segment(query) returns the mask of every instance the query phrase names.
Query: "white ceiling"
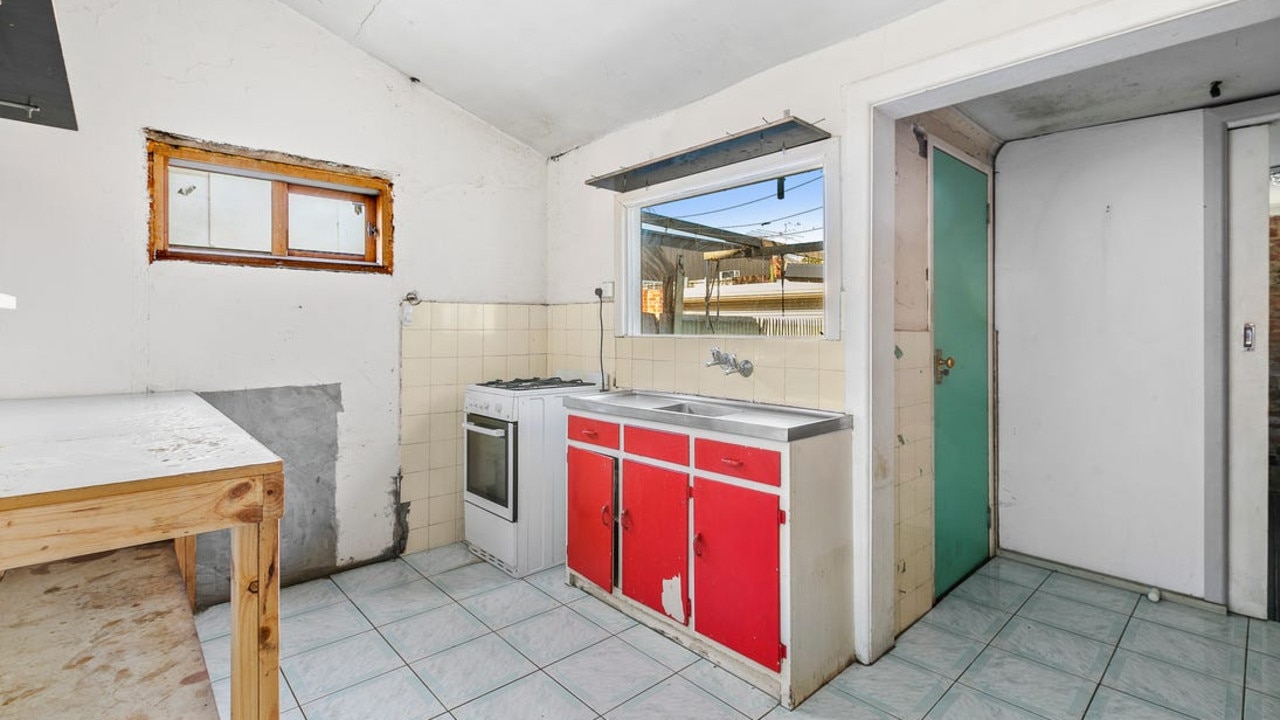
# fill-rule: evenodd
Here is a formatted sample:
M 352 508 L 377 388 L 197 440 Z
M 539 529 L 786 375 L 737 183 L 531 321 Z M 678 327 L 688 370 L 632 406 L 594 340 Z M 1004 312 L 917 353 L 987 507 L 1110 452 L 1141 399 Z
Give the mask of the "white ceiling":
M 957 108 L 1002 140 L 1013 140 L 1076 128 L 1238 101 L 1280 93 L 1280 20 L 1275 20 L 1092 68 L 960 104 Z M 1210 97 L 1210 83 L 1222 80 L 1220 98 Z
M 292 8 L 500 129 L 550 157 L 624 126 L 692 102 L 766 69 L 872 29 L 933 4 L 940 0 L 793 0 L 786 2 L 755 0 L 632 0 L 626 3 L 597 0 L 489 0 L 485 2 L 424 2 L 420 0 L 281 0 Z

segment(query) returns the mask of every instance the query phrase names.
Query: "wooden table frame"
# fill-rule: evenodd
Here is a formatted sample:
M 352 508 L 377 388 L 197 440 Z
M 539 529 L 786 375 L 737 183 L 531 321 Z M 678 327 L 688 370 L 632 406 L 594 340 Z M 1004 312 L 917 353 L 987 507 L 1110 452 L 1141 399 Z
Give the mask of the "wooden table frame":
M 261 445 L 257 458 L 276 458 L 272 461 L 94 485 L 92 467 L 83 468 L 87 476 L 83 485 L 46 492 L 0 493 L 0 570 L 56 560 L 173 538 L 189 598 L 195 599 L 195 534 L 225 528 L 231 529 L 231 717 L 235 720 L 278 720 L 279 570 L 279 521 L 284 509 L 283 464 Z M 4 451 L 4 436 L 0 433 L 0 451 Z

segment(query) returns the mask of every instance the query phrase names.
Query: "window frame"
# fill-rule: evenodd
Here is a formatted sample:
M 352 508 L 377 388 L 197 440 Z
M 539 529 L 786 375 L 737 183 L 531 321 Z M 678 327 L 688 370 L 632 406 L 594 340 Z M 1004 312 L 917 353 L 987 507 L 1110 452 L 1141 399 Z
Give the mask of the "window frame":
M 823 173 L 824 284 L 823 293 L 823 340 L 840 340 L 840 300 L 843 288 L 841 265 L 840 160 L 838 138 L 831 138 L 619 195 L 617 200 L 619 277 L 619 295 L 615 301 L 617 336 L 622 337 L 651 338 L 664 337 L 762 339 L 758 336 L 693 334 L 671 335 L 645 334 L 641 332 L 641 211 L 646 207 L 820 168 Z M 799 336 L 783 336 L 771 339 L 804 339 Z
M 274 267 L 389 274 L 393 268 L 392 186 L 390 181 L 360 169 L 291 157 L 286 162 L 279 153 L 269 153 L 219 146 L 215 149 L 169 137 L 149 137 L 147 143 L 150 204 L 149 262 L 176 260 L 241 266 Z M 169 167 L 178 167 L 270 181 L 272 185 L 271 252 L 266 252 L 170 245 L 168 235 Z M 295 194 L 364 202 L 366 215 L 375 231 L 366 234 L 365 252 L 361 255 L 291 248 L 288 244 L 288 196 Z

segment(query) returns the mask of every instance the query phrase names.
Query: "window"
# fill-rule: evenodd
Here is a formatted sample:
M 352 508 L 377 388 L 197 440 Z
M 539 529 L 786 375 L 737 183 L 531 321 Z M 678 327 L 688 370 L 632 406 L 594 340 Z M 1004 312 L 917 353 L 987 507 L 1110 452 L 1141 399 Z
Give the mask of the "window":
M 148 141 L 151 199 L 150 255 L 152 260 L 183 260 L 229 264 L 390 273 L 392 266 L 391 184 L 386 180 L 360 169 L 235 148 L 199 146 L 193 141 L 156 134 Z
M 834 141 L 827 141 L 733 165 L 621 196 L 625 219 L 624 277 L 626 281 L 620 309 L 622 329 L 628 335 L 777 336 L 838 337 L 838 251 L 831 238 L 838 238 L 838 167 Z

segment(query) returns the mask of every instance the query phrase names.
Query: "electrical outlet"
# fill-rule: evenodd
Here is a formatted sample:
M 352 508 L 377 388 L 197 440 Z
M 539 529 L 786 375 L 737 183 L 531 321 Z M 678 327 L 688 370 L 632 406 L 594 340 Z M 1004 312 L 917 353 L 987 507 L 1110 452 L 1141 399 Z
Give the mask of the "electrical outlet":
M 612 300 L 614 297 L 614 281 L 603 281 L 600 286 L 602 293 L 601 298 L 605 300 Z

